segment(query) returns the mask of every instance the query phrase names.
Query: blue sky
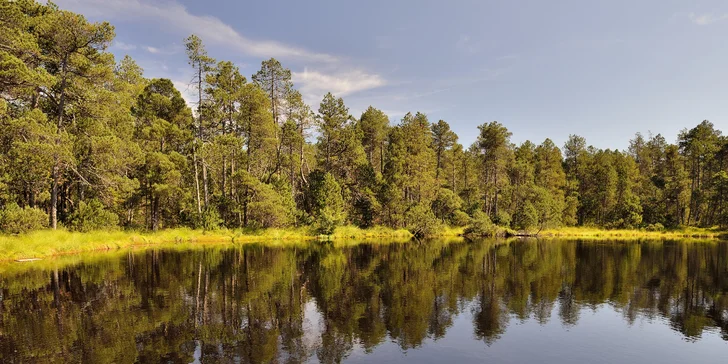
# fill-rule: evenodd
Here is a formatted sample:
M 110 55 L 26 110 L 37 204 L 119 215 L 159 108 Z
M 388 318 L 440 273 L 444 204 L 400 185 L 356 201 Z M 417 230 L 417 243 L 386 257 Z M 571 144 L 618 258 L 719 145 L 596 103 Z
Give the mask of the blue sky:
M 370 104 L 385 111 L 396 124 L 407 111 L 423 111 L 431 121 L 447 120 L 466 146 L 475 140 L 478 124 L 496 120 L 508 127 L 516 144 L 528 139 L 540 144 L 547 136 L 561 146 L 570 134 L 582 135 L 595 147 L 624 149 L 636 132 L 661 134 L 674 142 L 679 131 L 707 119 L 724 130 L 728 119 L 728 2 L 719 0 L 626 0 L 422 1 L 409 0 L 323 1 L 55 0 L 59 7 L 84 14 L 93 21 L 106 20 L 116 26 L 116 40 L 110 50 L 120 57 L 129 53 L 145 70 L 146 77 L 170 77 L 183 92 L 193 75 L 186 61 L 182 40 L 193 32 L 202 38 L 212 58 L 234 61 L 248 77 L 259 69 L 261 60 L 274 57 L 293 71 L 295 83 L 315 110 L 327 90 L 343 98 L 356 117 Z

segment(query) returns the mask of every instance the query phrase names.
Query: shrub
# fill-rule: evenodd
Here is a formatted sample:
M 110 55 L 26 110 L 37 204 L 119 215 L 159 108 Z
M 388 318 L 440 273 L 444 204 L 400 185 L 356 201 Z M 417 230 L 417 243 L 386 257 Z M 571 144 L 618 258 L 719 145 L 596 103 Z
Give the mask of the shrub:
M 335 228 L 343 224 L 347 219 L 346 208 L 340 186 L 334 177 L 329 173 L 325 173 L 321 171 L 313 171 L 309 177 L 309 195 L 307 203 L 312 214 L 316 222 L 317 231 L 322 234 L 331 235 Z
M 405 214 L 406 228 L 416 237 L 434 236 L 442 226 L 440 220 L 436 217 L 434 213 L 427 204 L 421 203 L 410 208 Z
M 11 203 L 4 208 L 0 213 L 0 230 L 6 233 L 15 234 L 20 234 L 29 232 L 35 230 L 39 230 L 48 227 L 49 219 L 47 214 L 40 209 L 28 207 L 21 208 L 15 203 Z
M 195 223 L 195 227 L 204 231 L 211 231 L 218 230 L 223 222 L 216 208 L 211 206 L 210 206 L 201 211 L 203 212 L 197 215 Z
M 466 213 L 460 210 L 458 210 L 454 212 L 452 217 L 450 221 L 452 225 L 460 227 L 467 226 L 470 221 L 470 216 Z
M 497 231 L 497 227 L 491 220 L 488 215 L 483 212 L 478 210 L 474 213 L 472 218 L 470 220 L 470 224 L 464 231 L 465 235 L 480 236 L 492 236 L 496 235 Z
M 329 235 L 333 234 L 334 230 L 343 223 L 342 214 L 334 209 L 330 207 L 326 206 L 319 211 L 316 217 L 316 226 L 317 230 L 320 234 Z
M 77 209 L 69 216 L 69 228 L 76 231 L 85 232 L 96 230 L 102 230 L 117 229 L 119 222 L 119 217 L 114 213 L 105 209 L 103 205 L 100 201 L 93 199 L 87 203 L 82 201 L 79 204 Z
M 252 191 L 253 197 L 249 207 L 249 217 L 250 223 L 257 227 L 268 228 L 277 228 L 289 226 L 293 223 L 296 212 L 295 202 L 291 197 L 290 190 L 279 192 L 270 184 L 258 183 Z
M 435 215 L 443 221 L 447 219 L 451 219 L 454 213 L 462 208 L 463 200 L 451 190 L 446 188 L 440 188 L 435 200 L 432 203 L 432 209 Z
M 536 209 L 530 201 L 527 201 L 514 213 L 512 222 L 515 229 L 528 230 L 538 225 L 539 219 L 538 211 Z
M 646 228 L 647 231 L 664 231 L 665 229 L 665 228 L 660 222 L 653 224 L 649 224 Z
M 499 210 L 494 218 L 492 222 L 497 225 L 502 226 L 510 226 L 512 220 L 510 214 L 502 210 Z

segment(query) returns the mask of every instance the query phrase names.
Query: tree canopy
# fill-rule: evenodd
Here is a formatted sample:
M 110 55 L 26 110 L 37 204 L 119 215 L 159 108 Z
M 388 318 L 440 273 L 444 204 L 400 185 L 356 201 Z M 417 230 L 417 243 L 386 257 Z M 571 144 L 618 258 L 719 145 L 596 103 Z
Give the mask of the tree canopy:
M 480 124 L 475 143 L 464 147 L 446 120 L 432 121 L 423 112 L 410 112 L 399 120 L 392 120 L 382 111 L 371 105 L 358 118 L 350 113 L 344 99 L 328 92 L 318 105 L 307 105 L 291 80 L 291 71 L 274 58 L 263 61 L 259 70 L 247 78 L 233 62 L 214 60 L 205 49 L 204 40 L 192 34 L 184 40 L 197 99 L 189 106 L 169 79 L 146 79 L 141 68 L 129 56 L 117 61 L 106 49 L 115 36 L 111 24 L 89 22 L 83 16 L 29 0 L 15 1 L 1 0 L 0 7 L 0 209 L 35 209 L 34 217 L 47 215 L 50 228 L 90 226 L 78 221 L 89 208 L 116 216 L 108 218 L 122 228 L 157 229 L 179 226 L 202 227 L 276 227 L 316 225 L 326 232 L 341 224 L 410 228 L 415 220 L 460 225 L 473 218 L 513 229 L 532 231 L 550 227 L 584 225 L 616 228 L 698 226 L 726 226 L 728 220 L 728 140 L 709 120 L 682 131 L 673 145 L 662 136 L 636 134 L 626 150 L 596 149 L 580 136 L 572 135 L 561 149 L 549 138 L 538 144 L 528 141 L 516 146 L 506 125 L 496 121 Z

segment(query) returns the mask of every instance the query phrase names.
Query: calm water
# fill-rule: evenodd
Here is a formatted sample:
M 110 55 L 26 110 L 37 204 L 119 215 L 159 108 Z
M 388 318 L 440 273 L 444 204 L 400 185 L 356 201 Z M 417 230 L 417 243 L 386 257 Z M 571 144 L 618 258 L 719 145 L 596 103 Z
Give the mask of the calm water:
M 589 363 L 725 363 L 728 357 L 728 243 L 687 244 L 678 242 L 604 243 L 537 241 L 450 243 L 433 241 L 426 244 L 365 245 L 339 249 L 328 246 L 305 248 L 266 248 L 257 246 L 189 251 L 151 251 L 97 257 L 55 269 L 47 262 L 19 263 L 0 271 L 0 363 L 28 362 L 151 363 L 227 362 L 266 363 L 330 362 L 377 363 L 396 362 Z

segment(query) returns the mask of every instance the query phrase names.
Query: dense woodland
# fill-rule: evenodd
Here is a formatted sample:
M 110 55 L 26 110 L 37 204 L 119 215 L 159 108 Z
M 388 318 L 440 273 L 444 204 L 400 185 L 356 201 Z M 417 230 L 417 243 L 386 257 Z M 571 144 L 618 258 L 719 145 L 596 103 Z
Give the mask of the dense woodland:
M 477 140 L 470 146 L 461 145 L 446 120 L 430 120 L 424 113 L 412 112 L 395 122 L 372 105 L 359 116 L 351 115 L 342 98 L 328 93 L 318 105 L 307 106 L 291 81 L 291 72 L 275 59 L 263 61 L 259 71 L 247 78 L 233 62 L 214 60 L 206 51 L 202 40 L 193 35 L 184 40 L 197 99 L 189 106 L 169 79 L 146 79 L 141 68 L 128 56 L 118 60 L 107 49 L 115 37 L 111 24 L 88 22 L 83 16 L 29 0 L 0 1 L 0 229 L 13 233 L 44 227 L 86 230 L 116 227 L 153 230 L 183 226 L 208 229 L 313 226 L 324 234 L 345 223 L 365 227 L 382 225 L 425 234 L 442 225 L 475 226 L 475 231 L 486 231 L 495 225 L 520 230 L 579 225 L 613 228 L 650 228 L 724 225 L 728 220 L 728 139 L 707 120 L 681 132 L 674 145 L 660 135 L 635 135 L 626 151 L 592 148 L 584 138 L 572 134 L 561 149 L 549 139 L 515 145 L 506 126 L 496 121 L 479 125 Z

